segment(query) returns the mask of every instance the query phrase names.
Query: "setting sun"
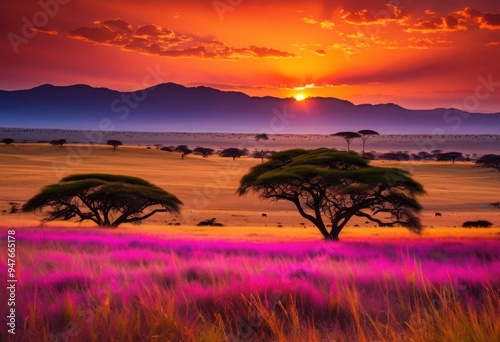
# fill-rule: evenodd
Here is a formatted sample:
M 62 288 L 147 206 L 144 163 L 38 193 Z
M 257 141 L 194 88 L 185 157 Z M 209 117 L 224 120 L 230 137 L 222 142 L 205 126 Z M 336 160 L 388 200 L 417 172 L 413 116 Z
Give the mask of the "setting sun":
M 296 95 L 295 98 L 297 101 L 303 101 L 305 98 L 306 97 L 302 94 L 300 93 Z

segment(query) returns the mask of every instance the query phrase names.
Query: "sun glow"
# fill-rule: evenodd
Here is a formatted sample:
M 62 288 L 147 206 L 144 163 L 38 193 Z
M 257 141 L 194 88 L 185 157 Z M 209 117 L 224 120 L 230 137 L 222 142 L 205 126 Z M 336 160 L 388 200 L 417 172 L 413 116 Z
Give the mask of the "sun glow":
M 306 98 L 305 97 L 302 93 L 300 93 L 296 95 L 295 98 L 297 101 L 302 101 Z

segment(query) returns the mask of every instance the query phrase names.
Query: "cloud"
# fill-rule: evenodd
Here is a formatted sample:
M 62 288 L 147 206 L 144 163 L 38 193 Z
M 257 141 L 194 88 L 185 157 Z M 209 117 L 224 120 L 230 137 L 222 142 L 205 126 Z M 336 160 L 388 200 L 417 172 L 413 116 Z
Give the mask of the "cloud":
M 318 21 L 311 17 L 305 17 L 301 18 L 302 21 L 309 24 L 317 24 L 318 22 Z
M 314 50 L 314 53 L 319 56 L 326 56 L 326 54 L 325 50 L 321 49 L 316 49 L 318 50 Z
M 94 24 L 106 26 L 112 30 L 117 29 L 127 33 L 132 33 L 132 26 L 127 22 L 121 19 L 113 19 L 115 20 L 98 21 Z
M 332 30 L 334 26 L 335 28 L 335 24 L 333 21 L 327 20 L 319 21 L 315 19 L 311 16 L 312 17 L 304 17 L 300 19 L 307 24 L 318 25 L 323 29 Z
M 448 48 L 452 46 L 452 42 L 448 40 L 442 39 L 435 39 L 437 38 L 432 39 L 424 37 L 409 37 L 408 39 L 409 43 L 407 47 L 412 49 L 425 50 L 426 50 L 432 47 L 433 48 Z
M 379 10 L 371 9 L 364 9 L 357 11 L 349 11 L 345 9 L 340 10 L 340 16 L 346 23 L 354 25 L 386 25 L 391 22 L 396 23 L 403 24 L 409 19 L 409 15 L 400 7 L 394 5 L 390 4 L 385 4 L 384 8 Z
M 500 13 L 492 14 L 494 13 L 484 13 L 482 17 L 481 16 L 480 27 L 483 29 L 496 30 L 500 29 Z
M 252 46 L 241 48 L 231 47 L 213 37 L 204 38 L 193 35 L 180 33 L 163 27 L 150 24 L 136 27 L 121 19 L 96 21 L 93 27 L 82 26 L 68 33 L 69 37 L 103 45 L 118 46 L 125 50 L 168 57 L 187 57 L 215 59 L 258 58 L 280 58 L 297 57 L 292 53 L 271 48 Z
M 409 39 L 411 43 L 408 47 L 414 49 L 424 50 L 429 49 L 429 48 L 434 46 L 434 41 L 428 38 L 422 38 L 410 37 Z
M 404 31 L 409 32 L 419 32 L 423 33 L 446 32 L 452 32 L 462 30 L 478 29 L 495 30 L 500 29 L 500 14 L 490 13 L 487 12 L 483 13 L 475 9 L 467 7 L 462 10 L 456 11 L 443 16 L 437 15 L 437 13 L 432 11 L 426 10 L 424 16 L 417 19 Z
M 333 29 L 333 28 L 335 25 L 335 23 L 329 20 L 324 20 L 319 23 L 321 28 L 325 29 L 329 29 L 329 30 Z
M 31 26 L 33 27 L 30 27 L 30 30 L 34 31 L 51 35 L 58 35 L 58 32 L 54 30 L 48 29 L 43 28 L 35 26 Z
M 69 33 L 70 37 L 82 39 L 87 40 L 98 43 L 113 43 L 120 35 L 116 32 L 111 30 L 104 26 L 99 27 L 80 27 Z

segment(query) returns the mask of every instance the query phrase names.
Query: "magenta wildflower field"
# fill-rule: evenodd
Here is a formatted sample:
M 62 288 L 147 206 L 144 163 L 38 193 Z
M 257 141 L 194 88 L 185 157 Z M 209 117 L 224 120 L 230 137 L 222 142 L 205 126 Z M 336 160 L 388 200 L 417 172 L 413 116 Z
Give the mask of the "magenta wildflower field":
M 16 229 L 18 284 L 16 302 L 17 324 L 15 337 L 2 329 L 0 340 L 6 341 L 325 341 L 500 341 L 500 251 L 498 239 L 381 239 L 355 238 L 336 243 L 320 241 L 262 242 L 179 240 L 106 231 Z M 2 257 L 0 273 L 7 274 L 7 264 Z M 1 324 L 7 324 L 5 315 Z

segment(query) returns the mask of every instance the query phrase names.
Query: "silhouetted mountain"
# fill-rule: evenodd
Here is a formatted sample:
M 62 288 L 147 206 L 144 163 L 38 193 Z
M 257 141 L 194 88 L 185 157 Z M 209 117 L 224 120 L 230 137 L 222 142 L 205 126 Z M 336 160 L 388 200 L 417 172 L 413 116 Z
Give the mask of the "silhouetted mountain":
M 239 92 L 226 92 L 207 87 L 188 88 L 174 83 L 167 83 L 134 92 L 119 92 L 104 88 L 94 88 L 86 85 L 60 86 L 44 85 L 27 90 L 11 91 L 0 91 L 0 127 L 84 129 L 100 130 L 230 132 L 303 133 L 331 133 L 347 130 L 373 129 L 383 133 L 407 134 L 411 133 L 430 134 L 500 134 L 500 113 L 491 114 L 467 113 L 457 109 L 408 110 L 395 104 L 355 105 L 348 101 L 331 98 L 309 98 L 299 103 L 294 98 L 252 97 Z

